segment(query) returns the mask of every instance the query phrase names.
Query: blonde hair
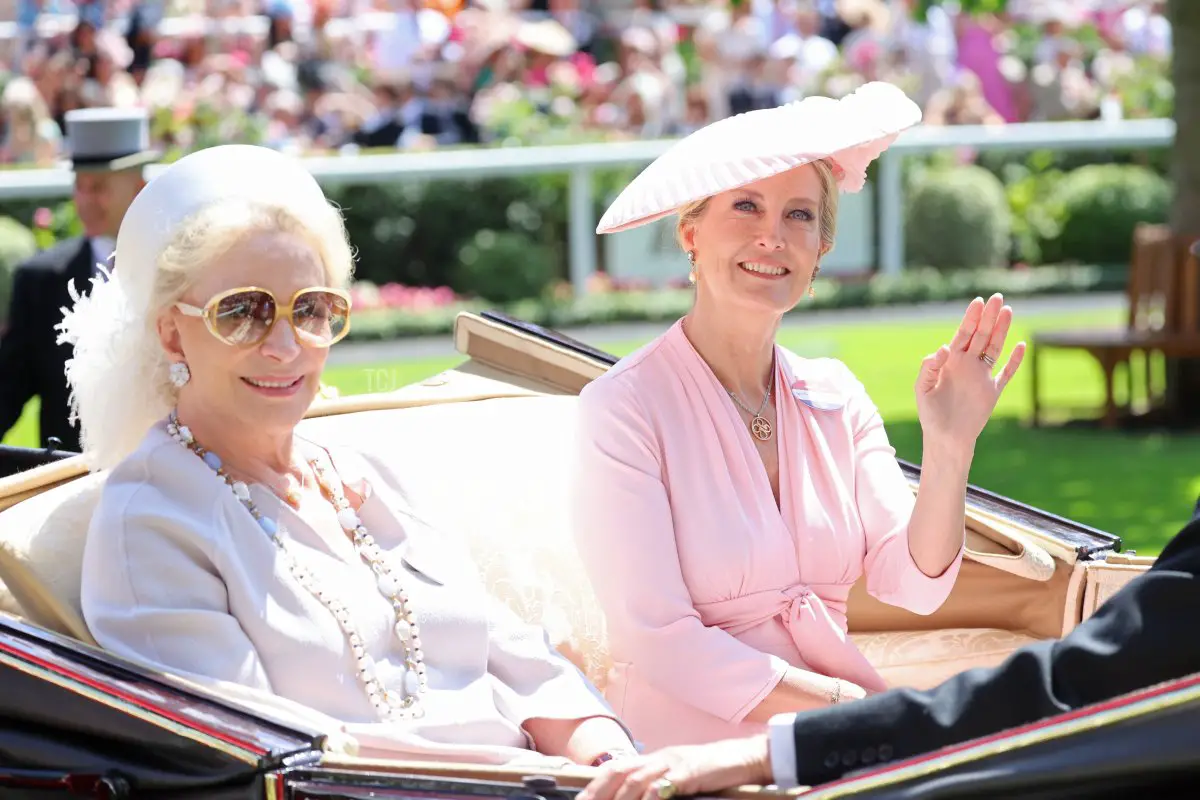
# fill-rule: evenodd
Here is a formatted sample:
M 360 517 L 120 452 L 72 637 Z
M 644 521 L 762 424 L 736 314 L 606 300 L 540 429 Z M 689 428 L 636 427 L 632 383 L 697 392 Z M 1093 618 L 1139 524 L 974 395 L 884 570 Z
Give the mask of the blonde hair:
M 827 159 L 821 159 L 810 163 L 816 169 L 822 192 L 818 214 L 819 231 L 821 243 L 821 256 L 833 247 L 835 239 L 839 198 L 837 183 L 833 164 Z M 706 210 L 711 200 L 711 196 L 684 205 L 679 209 L 676 236 L 677 242 L 682 249 L 687 251 L 686 233 L 689 228 L 694 227 Z
M 331 204 L 294 211 L 281 205 L 266 205 L 237 198 L 214 202 L 182 220 L 156 258 L 149 300 L 143 304 L 133 302 L 122 288 L 119 264 L 109 280 L 94 279 L 91 295 L 76 298 L 75 307 L 64 322 L 60 340 L 75 343 L 75 356 L 68 365 L 73 417 L 81 421 L 83 449 L 92 469 L 111 467 L 136 450 L 147 433 L 175 404 L 178 390 L 169 382 L 169 363 L 156 327 L 160 314 L 183 296 L 205 269 L 246 238 L 259 233 L 280 233 L 298 236 L 317 251 L 330 286 L 345 287 L 352 277 L 354 256 L 340 212 Z M 130 403 L 129 387 L 146 387 L 142 396 Z

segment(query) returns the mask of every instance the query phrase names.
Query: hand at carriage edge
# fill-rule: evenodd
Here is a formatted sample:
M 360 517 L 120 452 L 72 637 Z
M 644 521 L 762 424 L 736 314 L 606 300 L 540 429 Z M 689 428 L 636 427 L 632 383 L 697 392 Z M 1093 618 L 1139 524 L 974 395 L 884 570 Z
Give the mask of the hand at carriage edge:
M 764 786 L 773 783 L 768 736 L 763 735 L 703 744 L 665 747 L 649 754 L 633 758 L 610 761 L 602 765 L 577 800 L 671 800 L 671 798 L 713 793 L 741 786 Z
M 1022 362 L 1026 347 L 1024 341 L 1017 344 L 997 376 L 995 366 L 1003 354 L 1013 315 L 1012 309 L 1003 304 L 1003 297 L 997 292 L 985 304 L 980 297 L 970 303 L 951 342 L 923 360 L 915 387 L 916 401 L 923 435 L 926 441 L 944 444 L 954 449 L 972 449 L 991 415 L 1004 389 Z

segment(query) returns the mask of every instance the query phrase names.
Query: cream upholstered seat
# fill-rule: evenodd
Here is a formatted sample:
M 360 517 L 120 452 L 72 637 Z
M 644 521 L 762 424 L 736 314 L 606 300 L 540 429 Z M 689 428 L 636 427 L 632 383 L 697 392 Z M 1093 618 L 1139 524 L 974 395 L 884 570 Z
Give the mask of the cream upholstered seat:
M 414 505 L 435 511 L 443 522 L 466 535 L 491 588 L 525 618 L 543 624 L 553 641 L 602 687 L 609 664 L 604 622 L 571 538 L 568 502 L 569 456 L 576 404 L 573 396 L 495 399 L 471 404 L 470 408 L 434 405 L 397 412 L 386 410 L 308 420 L 304 426 L 390 459 Z M 931 686 L 964 669 L 995 664 L 1035 637 L 996 629 L 957 628 L 946 630 L 855 633 L 855 639 L 891 685 Z
M 33 622 L 49 629 L 89 643 L 95 643 L 83 622 L 80 605 L 81 563 L 88 525 L 103 485 L 103 474 L 89 474 L 35 495 L 0 513 L 0 610 L 28 618 Z
M 576 399 L 569 395 L 513 397 L 326 416 L 305 420 L 301 430 L 388 460 L 419 514 L 467 536 L 489 586 L 521 616 L 545 627 L 551 639 L 600 686 L 604 685 L 608 662 L 604 622 L 570 537 L 567 498 L 569 452 Z M 36 623 L 86 641 L 90 640 L 79 610 L 80 561 L 88 522 L 104 477 L 91 474 L 42 493 L 0 513 L 0 578 L 9 588 L 0 592 L 0 609 L 20 611 Z M 995 664 L 1034 637 L 993 628 L 956 627 L 925 631 L 854 632 L 855 639 L 891 685 L 930 686 L 966 668 Z

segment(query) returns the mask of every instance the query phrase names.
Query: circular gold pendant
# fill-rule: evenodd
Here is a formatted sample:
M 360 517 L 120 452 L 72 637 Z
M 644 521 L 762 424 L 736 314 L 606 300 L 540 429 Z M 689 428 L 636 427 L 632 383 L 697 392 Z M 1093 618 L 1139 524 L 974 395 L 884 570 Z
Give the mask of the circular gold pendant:
M 757 439 L 764 442 L 771 439 L 773 432 L 771 424 L 768 420 L 761 416 L 755 416 L 751 423 L 751 432 Z

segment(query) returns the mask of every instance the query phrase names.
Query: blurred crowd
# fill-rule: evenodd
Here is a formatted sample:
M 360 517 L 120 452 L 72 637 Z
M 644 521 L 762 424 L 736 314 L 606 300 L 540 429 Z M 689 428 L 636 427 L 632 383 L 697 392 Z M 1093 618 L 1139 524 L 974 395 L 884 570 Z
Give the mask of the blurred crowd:
M 1145 83 L 1165 79 L 1172 38 L 1163 3 L 1146 0 L 1010 0 L 1005 14 L 967 17 L 950 2 L 934 6 L 922 19 L 916 0 L 285 0 L 0 0 L 0 20 L 11 20 L 0 43 L 0 162 L 51 163 L 61 154 L 64 113 L 77 107 L 143 105 L 151 111 L 155 139 L 168 149 L 244 140 L 302 152 L 353 152 L 368 148 L 414 149 L 498 141 L 523 143 L 680 135 L 720 117 L 818 94 L 842 96 L 869 79 L 899 83 L 925 108 L 927 124 L 984 124 L 1153 114 Z

